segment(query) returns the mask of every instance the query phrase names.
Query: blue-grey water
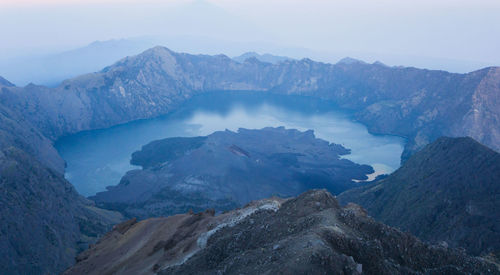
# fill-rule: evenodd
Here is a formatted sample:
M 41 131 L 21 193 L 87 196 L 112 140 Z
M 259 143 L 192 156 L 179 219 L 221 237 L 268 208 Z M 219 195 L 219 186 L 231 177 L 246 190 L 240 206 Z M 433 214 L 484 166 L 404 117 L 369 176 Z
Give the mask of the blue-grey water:
M 378 174 L 390 173 L 399 167 L 401 155 L 405 140 L 399 137 L 369 134 L 365 126 L 352 120 L 349 112 L 340 110 L 333 103 L 304 97 L 267 95 L 257 93 L 245 92 L 225 93 L 206 94 L 195 97 L 184 104 L 176 111 L 168 115 L 157 118 L 137 121 L 101 130 L 86 131 L 62 138 L 56 142 L 56 148 L 67 163 L 65 176 L 82 195 L 89 196 L 104 190 L 106 186 L 117 185 L 126 171 L 137 168 L 129 164 L 132 153 L 151 141 L 167 137 L 186 136 L 184 137 L 207 135 L 215 131 L 228 129 L 235 131 L 239 128 L 259 129 L 270 126 L 281 126 L 303 130 L 313 129 L 317 137 L 339 144 L 352 150 L 346 158 L 358 163 L 372 165 L 376 172 L 368 177 L 371 179 Z

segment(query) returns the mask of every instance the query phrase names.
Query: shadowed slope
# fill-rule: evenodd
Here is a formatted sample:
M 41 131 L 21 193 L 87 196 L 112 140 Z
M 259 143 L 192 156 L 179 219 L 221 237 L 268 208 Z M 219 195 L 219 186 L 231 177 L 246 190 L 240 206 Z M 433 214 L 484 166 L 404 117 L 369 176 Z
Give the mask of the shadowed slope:
M 482 145 L 470 138 L 449 138 L 443 137 L 429 145 L 409 159 L 403 166 L 388 177 L 373 184 L 344 192 L 339 197 L 342 202 L 355 202 L 365 207 L 370 215 L 382 222 L 408 230 L 420 238 L 434 242 L 445 241 L 452 247 L 465 247 L 469 253 L 477 254 L 493 252 L 498 253 L 500 249 L 500 154 Z

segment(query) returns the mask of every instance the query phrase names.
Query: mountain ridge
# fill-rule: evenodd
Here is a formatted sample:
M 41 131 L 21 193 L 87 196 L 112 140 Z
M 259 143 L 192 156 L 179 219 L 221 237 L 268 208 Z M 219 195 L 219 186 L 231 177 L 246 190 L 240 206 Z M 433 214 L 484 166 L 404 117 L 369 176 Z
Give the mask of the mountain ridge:
M 63 270 L 74 263 L 74 256 L 80 251 L 87 248 L 88 244 L 95 242 L 99 236 L 111 228 L 112 224 L 119 222 L 124 218 L 118 213 L 96 208 L 94 203 L 79 195 L 71 184 L 64 179 L 62 175 L 38 162 L 32 156 L 21 150 L 11 146 L 0 151 L 0 188 L 2 192 L 0 199 L 0 216 L 2 220 L 0 227 L 0 269 L 5 274 L 43 274 L 57 272 Z
M 404 160 L 430 142 L 443 135 L 460 136 L 469 135 L 497 150 L 500 148 L 499 127 L 486 127 L 500 124 L 497 90 L 500 68 L 492 67 L 466 74 L 453 74 L 442 71 L 424 70 L 412 68 L 395 68 L 360 63 L 348 64 L 327 64 L 305 59 L 298 61 L 288 61 L 276 64 L 258 62 L 240 64 L 223 55 L 213 56 L 176 53 L 164 47 L 159 46 L 148 50 L 139 55 L 125 58 L 99 72 L 67 80 L 54 89 L 31 85 L 24 88 L 8 88 L 9 95 L 1 98 L 13 106 L 28 105 L 37 109 L 18 110 L 34 124 L 39 125 L 44 135 L 54 140 L 61 136 L 81 131 L 107 127 L 134 120 L 153 117 L 167 113 L 192 95 L 202 92 L 220 90 L 251 90 L 275 93 L 307 95 L 335 101 L 340 107 L 356 111 L 354 117 L 374 133 L 399 135 L 408 138 L 403 156 Z M 481 116 L 474 115 L 473 101 L 475 106 L 482 106 L 487 109 L 479 109 Z M 475 127 L 463 127 L 464 121 Z M 477 90 L 479 96 L 472 96 Z M 74 105 L 70 108 L 64 107 L 70 104 Z
M 284 56 L 279 56 L 266 53 L 262 54 L 259 54 L 255 52 L 246 52 L 239 56 L 233 57 L 233 60 L 235 60 L 241 63 L 251 58 L 255 58 L 260 61 L 275 64 L 286 61 L 293 60 L 292 58 Z
M 367 126 L 369 132 L 402 136 L 408 139 L 402 159 L 406 160 L 413 154 L 440 136 L 470 136 L 498 151 L 500 147 L 499 90 L 500 68 L 492 67 L 465 74 L 455 74 L 442 71 L 424 70 L 413 68 L 398 68 L 367 64 L 327 64 L 306 59 L 281 62 L 277 64 L 265 63 L 258 61 L 239 63 L 223 55 L 192 55 L 174 52 L 162 47 L 156 47 L 138 55 L 125 58 L 101 71 L 66 80 L 59 86 L 52 88 L 32 84 L 22 87 L 1 85 L 0 90 L 0 151 L 13 147 L 30 157 L 29 161 L 20 164 L 26 168 L 35 163 L 40 171 L 55 171 L 59 179 L 54 182 L 63 187 L 64 162 L 52 145 L 60 137 L 82 131 L 109 127 L 134 120 L 151 118 L 171 112 L 186 100 L 199 93 L 214 92 L 221 90 L 248 90 L 281 94 L 292 94 L 310 96 L 334 101 L 341 108 L 352 110 L 354 119 Z M 22 168 L 23 180 L 37 177 L 36 171 Z M 0 169 L 11 169 L 9 165 L 16 159 L 10 159 L 0 164 Z M 46 184 L 55 183 L 48 178 L 44 178 L 39 181 Z M 28 212 L 26 206 L 20 206 L 21 215 Z M 35 238 L 34 243 L 42 245 L 44 240 Z M 6 234 L 18 234 L 15 229 Z M 68 234 L 61 229 L 57 234 Z M 0 199 L 6 198 L 7 194 L 1 194 Z M 26 257 L 31 260 L 35 253 Z M 71 234 L 79 233 L 75 228 Z M 50 198 L 54 194 L 46 193 Z
M 338 196 L 342 203 L 353 202 L 362 205 L 374 218 L 391 226 L 397 226 L 404 230 L 408 230 L 422 239 L 434 242 L 444 241 L 452 247 L 463 247 L 470 253 L 477 255 L 491 252 L 497 255 L 500 251 L 500 216 L 500 203 L 498 199 L 500 192 L 500 154 L 470 138 L 449 138 L 443 137 L 430 144 L 410 158 L 402 167 L 386 178 L 372 184 L 347 191 Z
M 10 82 L 6 79 L 1 76 L 0 77 L 0 86 L 14 87 L 15 86 L 14 84 Z
M 498 267 L 480 258 L 468 256 L 462 251 L 426 244 L 409 234 L 379 223 L 368 217 L 362 208 L 353 204 L 341 207 L 335 197 L 325 190 L 310 190 L 296 197 L 286 199 L 272 198 L 252 202 L 244 207 L 215 216 L 212 211 L 181 214 L 164 218 L 149 219 L 138 222 L 134 219 L 117 226 L 90 249 L 80 254 L 76 265 L 67 270 L 65 274 L 98 274 L 118 272 L 122 274 L 247 274 L 259 273 L 320 274 L 330 273 L 355 274 L 459 274 L 476 273 L 493 274 L 498 273 Z

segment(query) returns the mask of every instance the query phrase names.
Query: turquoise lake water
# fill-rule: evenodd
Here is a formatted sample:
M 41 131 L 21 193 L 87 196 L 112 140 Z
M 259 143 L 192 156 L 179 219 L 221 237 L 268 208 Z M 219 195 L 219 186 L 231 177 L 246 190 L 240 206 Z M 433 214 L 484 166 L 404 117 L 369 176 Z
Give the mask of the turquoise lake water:
M 274 127 L 281 126 L 303 130 L 314 129 L 315 136 L 351 149 L 351 154 L 344 157 L 358 163 L 372 165 L 376 172 L 368 178 L 373 178 L 378 174 L 389 173 L 400 167 L 400 157 L 405 143 L 405 139 L 395 136 L 373 135 L 368 132 L 365 126 L 352 120 L 349 112 L 339 110 L 333 103 L 305 97 L 266 95 L 260 93 L 242 92 L 227 93 L 223 92 L 200 95 L 189 100 L 173 113 L 161 117 L 127 123 L 106 129 L 87 131 L 62 138 L 56 142 L 56 148 L 67 163 L 65 176 L 83 196 L 89 196 L 105 190 L 106 186 L 118 184 L 122 176 L 129 170 L 139 168 L 130 165 L 131 154 L 151 141 L 168 137 L 184 136 L 189 137 L 194 136 L 207 135 L 215 131 L 228 129 L 235 131 L 239 128 L 259 129 L 270 126 Z

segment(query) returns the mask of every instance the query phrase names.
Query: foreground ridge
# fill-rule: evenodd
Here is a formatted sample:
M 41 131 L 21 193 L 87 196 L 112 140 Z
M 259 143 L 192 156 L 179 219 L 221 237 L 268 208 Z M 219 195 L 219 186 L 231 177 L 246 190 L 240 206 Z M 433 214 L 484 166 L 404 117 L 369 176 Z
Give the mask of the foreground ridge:
M 117 226 L 90 249 L 79 255 L 77 264 L 64 274 L 235 274 L 271 274 L 277 272 L 289 274 L 322 274 L 332 272 L 348 274 L 442 273 L 457 274 L 475 273 L 496 274 L 500 271 L 495 266 L 482 259 L 469 256 L 462 251 L 426 244 L 411 235 L 377 222 L 370 218 L 362 208 L 353 204 L 341 207 L 334 196 L 325 190 L 310 190 L 295 198 L 285 199 L 273 198 L 253 202 L 243 208 L 215 216 L 212 211 L 182 214 L 164 218 L 155 218 L 138 222 L 134 219 Z

